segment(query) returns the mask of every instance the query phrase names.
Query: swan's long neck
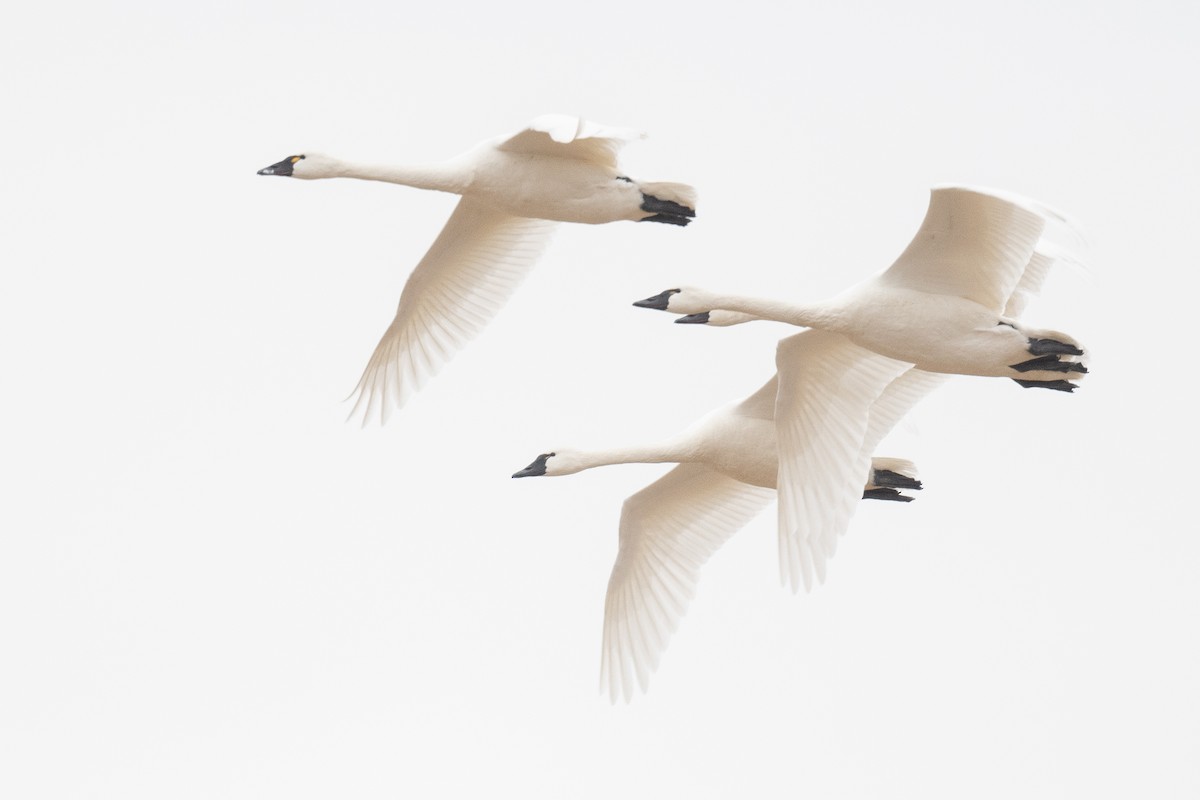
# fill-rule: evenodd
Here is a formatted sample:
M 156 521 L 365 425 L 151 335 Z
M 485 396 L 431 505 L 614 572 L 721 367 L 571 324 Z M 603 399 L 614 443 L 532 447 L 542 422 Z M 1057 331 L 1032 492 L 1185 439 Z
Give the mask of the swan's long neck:
M 687 449 L 672 442 L 661 442 L 657 443 L 591 450 L 580 454 L 584 465 L 581 470 L 610 465 L 633 463 L 675 463 L 690 460 L 690 455 Z
M 797 326 L 830 330 L 838 330 L 840 317 L 835 307 L 828 304 L 797 304 L 773 299 L 736 296 L 721 297 L 719 308 L 726 310 L 748 314 L 760 319 L 777 321 Z
M 470 178 L 469 171 L 452 161 L 434 164 L 412 165 L 376 165 L 341 162 L 336 176 L 393 183 L 424 189 L 442 191 L 460 194 L 469 186 Z

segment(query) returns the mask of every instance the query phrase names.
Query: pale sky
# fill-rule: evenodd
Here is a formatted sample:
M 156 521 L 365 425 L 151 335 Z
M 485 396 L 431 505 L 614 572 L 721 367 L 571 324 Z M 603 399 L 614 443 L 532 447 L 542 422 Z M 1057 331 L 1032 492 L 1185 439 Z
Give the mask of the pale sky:
M 214 3 L 191 8 L 149 3 L 22 5 L 0 19 L 0 107 L 4 108 L 0 328 L 5 363 L 0 438 L 0 795 L 16 798 L 634 798 L 1193 798 L 1200 792 L 1200 551 L 1190 481 L 1197 444 L 1190 305 L 1195 292 L 1200 11 L 1194 3 L 824 4 L 604 4 Z M 510 474 L 554 447 L 635 443 L 665 436 L 756 388 L 772 374 L 781 325 L 687 328 L 630 303 L 677 284 L 821 300 L 891 263 L 918 227 L 933 184 L 990 185 L 1035 197 L 1076 217 L 1087 230 L 1086 269 L 1059 268 L 1025 319 L 1068 332 L 1090 346 L 1092 371 L 1074 395 L 1023 390 L 1007 380 L 960 377 L 922 403 L 882 449 L 917 462 L 926 487 L 915 502 L 860 507 L 821 587 L 796 597 L 778 584 L 774 505 L 717 553 L 646 695 L 613 707 L 597 693 L 603 600 L 622 501 L 668 468 L 624 465 L 569 477 L 511 481 Z M 456 198 L 380 183 L 262 179 L 255 170 L 305 149 L 386 162 L 441 160 L 550 111 L 648 131 L 621 159 L 630 176 L 693 183 L 701 197 L 694 225 L 561 226 L 540 264 L 498 319 L 384 429 L 346 424 L 346 397 L 393 313 L 402 284 L 449 214 Z

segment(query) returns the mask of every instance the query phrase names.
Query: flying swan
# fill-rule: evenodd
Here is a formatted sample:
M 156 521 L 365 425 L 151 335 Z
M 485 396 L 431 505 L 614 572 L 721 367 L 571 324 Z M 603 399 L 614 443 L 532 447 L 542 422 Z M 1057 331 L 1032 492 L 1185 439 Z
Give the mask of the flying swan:
M 601 662 L 601 689 L 613 701 L 631 699 L 636 685 L 644 691 L 693 596 L 701 568 L 708 558 L 767 505 L 775 493 L 777 469 L 775 415 L 778 378 L 774 376 L 750 397 L 711 413 L 674 438 L 652 444 L 590 451 L 559 449 L 542 454 L 512 477 L 567 475 L 605 465 L 628 463 L 678 463 L 674 469 L 624 501 L 619 525 L 619 548 L 606 593 Z M 901 459 L 873 458 L 857 478 L 862 498 L 904 501 L 913 499 L 899 490 L 921 488 L 913 463 Z M 902 380 L 873 406 L 874 426 L 886 433 L 922 395 L 909 391 Z M 831 335 L 818 331 L 806 331 L 791 338 L 824 339 Z
M 723 295 L 696 289 L 672 289 L 634 304 L 689 315 L 676 321 L 733 325 L 753 319 L 772 319 L 826 331 L 836 337 L 815 351 L 806 340 L 792 337 L 781 342 L 776 352 L 780 383 L 775 407 L 779 454 L 779 538 L 781 578 L 795 590 L 820 576 L 853 512 L 857 495 L 854 486 L 867 466 L 871 405 L 892 382 L 906 375 L 924 393 L 937 384 L 930 375 L 961 374 L 1010 377 L 1022 385 L 1070 392 L 1085 372 L 1083 347 L 1062 333 L 1025 327 L 1016 320 L 1030 297 L 1037 293 L 1054 258 L 1047 244 L 1039 254 L 1034 251 L 1052 212 L 1034 201 L 988 190 L 944 186 L 933 190 L 926 218 L 912 243 L 890 269 L 826 303 L 807 305 Z
M 642 138 L 641 132 L 598 125 L 575 117 L 546 114 L 515 134 L 491 139 L 446 162 L 420 165 L 363 165 L 308 151 L 259 170 L 258 174 L 310 179 L 343 177 L 379 181 L 460 194 L 461 200 L 433 244 L 413 271 L 402 292 L 396 316 L 375 349 L 354 392 L 353 417 L 361 412 L 364 424 L 374 417 L 382 424 L 449 361 L 460 348 L 483 329 L 512 294 L 544 250 L 556 221 L 596 224 L 627 220 L 686 226 L 695 215 L 695 189 L 684 184 L 639 182 L 625 175 L 617 166 L 617 153 L 626 141 Z

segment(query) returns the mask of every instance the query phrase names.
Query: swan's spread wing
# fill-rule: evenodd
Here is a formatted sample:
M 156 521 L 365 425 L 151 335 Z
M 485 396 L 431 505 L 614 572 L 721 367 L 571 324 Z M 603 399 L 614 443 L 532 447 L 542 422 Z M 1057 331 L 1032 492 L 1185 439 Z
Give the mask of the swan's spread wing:
M 909 370 L 889 383 L 870 409 L 868 427 L 860 455 L 872 456 L 879 443 L 903 417 L 907 415 L 918 402 L 935 389 L 943 384 L 951 376 L 945 374 L 925 372 L 914 368 Z
M 630 701 L 636 684 L 644 691 L 670 639 L 693 597 L 701 566 L 731 536 L 760 512 L 774 494 L 772 490 L 741 483 L 701 464 L 682 464 L 626 500 L 621 514 L 619 550 L 608 585 L 605 605 L 600 686 L 614 702 L 619 696 Z
M 814 574 L 823 581 L 825 561 L 834 553 L 838 536 L 844 532 L 861 496 L 870 467 L 870 453 L 863 453 L 871 408 L 885 388 L 913 365 L 866 351 L 839 334 L 810 330 L 780 341 L 777 351 L 779 389 L 776 401 L 776 429 L 778 436 L 779 543 L 781 579 L 797 592 L 801 583 L 810 590 Z
M 932 191 L 926 216 L 915 237 L 897 260 L 879 279 L 886 284 L 927 292 L 968 298 L 1000 313 L 1017 283 L 1045 226 L 1045 220 L 1034 201 L 1023 202 L 1016 196 L 962 187 L 941 187 Z
M 376 416 L 382 424 L 434 375 L 468 341 L 478 334 L 510 297 L 545 248 L 555 222 L 504 215 L 465 198 L 458 205 L 432 246 L 411 274 L 403 290 L 395 318 L 379 342 L 355 390 L 356 397 L 351 416 L 362 413 L 364 423 Z
M 1051 268 L 1056 260 L 1055 256 L 1040 250 L 1034 252 L 1023 272 L 1017 285 L 1009 299 L 1004 311 L 1004 316 L 1014 319 L 1019 318 L 1024 312 L 1030 301 L 1040 293 Z
M 733 412 L 740 416 L 771 421 L 774 420 L 776 396 L 778 389 L 778 374 L 772 376 L 770 380 L 754 393 L 735 405 Z
M 625 142 L 643 138 L 644 134 L 635 130 L 603 126 L 576 117 L 563 115 L 544 115 L 531 122 L 527 128 L 497 144 L 498 149 L 509 152 L 577 159 L 616 168 L 618 150 Z

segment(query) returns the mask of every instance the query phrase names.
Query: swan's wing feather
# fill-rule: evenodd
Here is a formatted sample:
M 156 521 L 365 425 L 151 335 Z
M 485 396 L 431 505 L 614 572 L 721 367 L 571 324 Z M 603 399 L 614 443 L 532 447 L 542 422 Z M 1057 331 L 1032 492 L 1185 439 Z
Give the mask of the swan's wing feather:
M 502 307 L 542 253 L 556 224 L 550 221 L 504 215 L 467 198 L 461 200 L 442 231 L 407 280 L 394 319 L 376 347 L 355 389 L 352 416 L 362 413 L 364 424 L 374 417 L 383 423 L 448 362 L 464 344 L 476 336 Z
M 932 190 L 926 216 L 916 235 L 894 264 L 879 277 L 884 284 L 933 293 L 965 297 L 1000 313 L 1013 291 L 1045 227 L 1045 219 L 1035 201 L 1025 201 L 1014 195 L 964 187 L 939 187 Z
M 872 456 L 879 443 L 903 417 L 907 415 L 918 402 L 949 379 L 950 375 L 928 372 L 913 368 L 891 381 L 877 399 L 870 409 L 867 433 L 863 442 L 861 455 Z
M 601 689 L 615 702 L 619 697 L 629 702 L 637 686 L 645 692 L 650 677 L 694 594 L 701 567 L 718 548 L 762 510 L 774 495 L 772 490 L 739 482 L 701 464 L 683 463 L 626 500 L 621 513 L 619 550 L 608 584 L 605 606 L 601 663 Z
M 858 347 L 841 335 L 817 330 L 809 330 L 781 341 L 777 349 L 779 389 L 776 401 L 776 431 L 778 435 L 779 544 L 781 579 L 797 592 L 801 584 L 810 590 L 814 579 L 823 580 L 825 562 L 832 554 L 855 509 L 870 470 L 870 453 L 863 453 L 871 408 L 884 389 L 912 366 Z
M 1040 244 L 1038 249 L 1033 253 L 1004 309 L 1004 316 L 1014 319 L 1018 318 L 1022 315 L 1033 298 L 1040 294 L 1049 273 L 1057 259 L 1050 253 L 1045 251 Z
M 523 130 L 497 143 L 498 149 L 508 152 L 576 159 L 616 168 L 618 151 L 626 142 L 644 138 L 644 133 L 635 130 L 600 125 L 574 116 L 551 114 L 536 118 Z
M 778 374 L 771 377 L 766 383 L 752 394 L 739 402 L 733 407 L 733 412 L 739 416 L 765 420 L 774 421 L 776 396 L 778 389 Z

